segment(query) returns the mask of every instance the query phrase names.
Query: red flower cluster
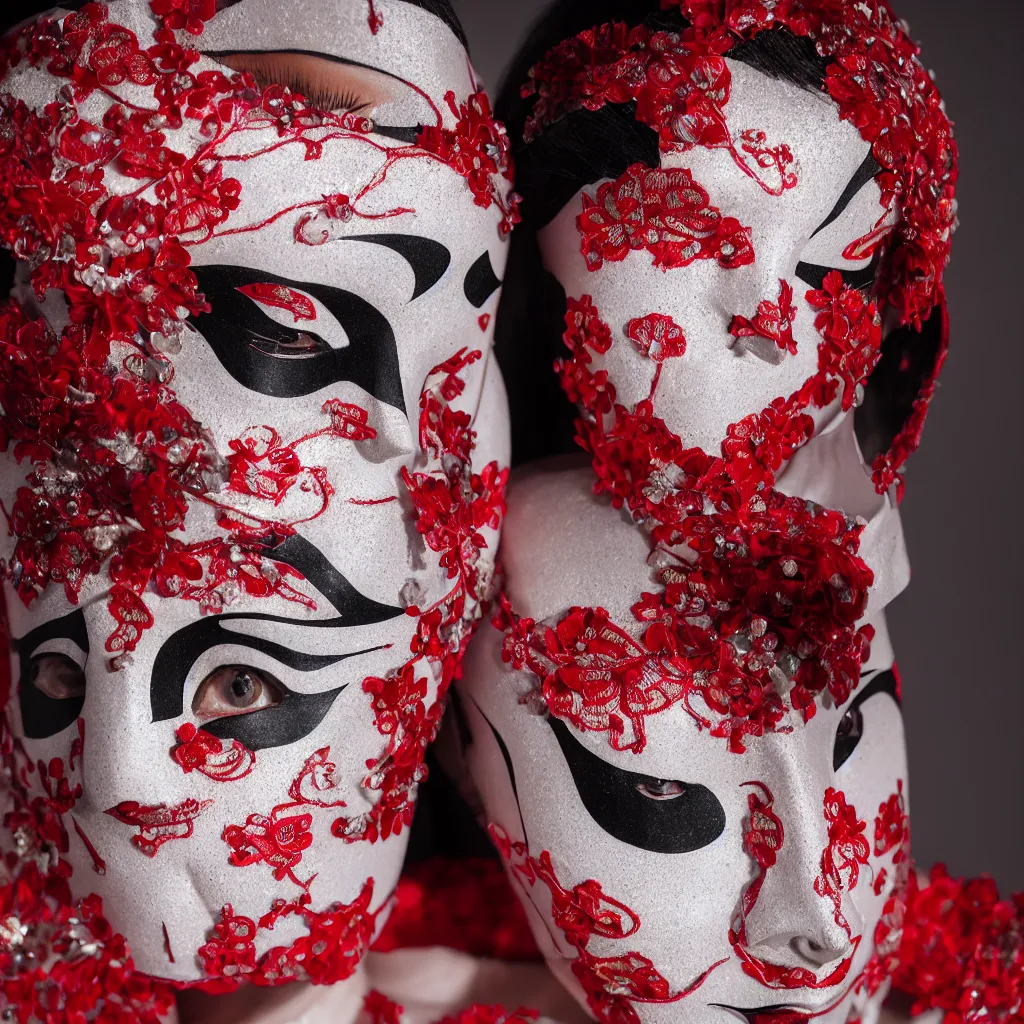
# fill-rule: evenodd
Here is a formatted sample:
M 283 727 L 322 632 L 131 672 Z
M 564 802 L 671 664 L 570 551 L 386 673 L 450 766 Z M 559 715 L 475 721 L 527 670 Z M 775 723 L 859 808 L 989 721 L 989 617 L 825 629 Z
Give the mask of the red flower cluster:
M 654 256 L 654 266 L 666 270 L 684 267 L 699 259 L 714 259 L 723 267 L 729 269 L 754 263 L 754 252 L 749 230 L 711 204 L 707 191 L 694 181 L 690 172 L 681 168 L 661 169 L 632 164 L 615 182 L 604 182 L 598 188 L 596 200 L 583 193 L 583 209 L 576 220 L 582 238 L 581 250 L 589 270 L 597 270 L 606 262 L 622 261 L 630 251 L 646 250 Z
M 547 888 L 551 899 L 551 914 L 554 922 L 575 954 L 572 964 L 573 973 L 583 988 L 591 1011 L 602 1024 L 640 1024 L 640 1019 L 632 1004 L 636 1002 L 666 1004 L 680 1001 L 699 989 L 715 969 L 727 961 L 714 964 L 684 991 L 673 993 L 671 985 L 648 958 L 635 950 L 609 957 L 598 957 L 588 947 L 594 938 L 620 942 L 635 935 L 641 925 L 639 916 L 624 904 L 607 895 L 597 880 L 587 880 L 569 890 L 560 883 L 548 851 L 542 851 L 539 857 L 532 856 L 525 843 L 513 841 L 502 827 L 492 824 L 489 829 L 492 840 L 522 883 L 531 888 L 539 882 Z
M 291 902 L 277 900 L 270 911 L 256 921 L 235 913 L 230 905 L 225 906 L 208 942 L 198 950 L 198 956 L 210 979 L 222 979 L 218 991 L 231 990 L 243 981 L 257 985 L 274 986 L 293 981 L 307 981 L 314 984 L 337 984 L 353 974 L 366 952 L 374 931 L 376 915 L 369 910 L 373 893 L 373 880 L 369 879 L 352 904 L 335 904 L 321 912 L 310 910 L 307 896 Z M 273 929 L 279 922 L 293 916 L 299 918 L 308 931 L 287 946 L 274 947 L 261 955 L 256 953 L 255 938 L 260 931 Z
M 511 183 L 513 175 L 510 143 L 503 125 L 493 119 L 488 95 L 484 92 L 473 93 L 464 104 L 457 104 L 454 92 L 447 92 L 445 99 L 457 122 L 455 129 L 445 129 L 439 125 L 424 127 L 417 138 L 417 146 L 446 163 L 466 179 L 478 205 L 486 209 L 495 203 L 502 215 L 499 231 L 506 237 L 520 220 L 518 208 L 519 197 L 499 186 L 495 179 L 501 176 Z
M 1024 1021 L 1024 894 L 1016 894 L 1011 900 L 1001 901 L 995 883 L 988 877 L 967 881 L 951 878 L 942 865 L 931 870 L 930 883 L 922 888 L 911 875 L 894 978 L 894 987 L 914 998 L 913 1014 L 918 1015 L 933 1009 L 945 1011 L 944 1024 L 980 1024 L 991 1020 L 1014 1024 Z
M 175 732 L 179 743 L 171 751 L 172 757 L 185 774 L 196 771 L 214 781 L 221 782 L 235 781 L 248 775 L 255 766 L 255 752 L 248 750 L 238 739 L 222 740 L 190 723 L 185 723 Z
M 475 1004 L 454 1016 L 446 1016 L 435 1024 L 531 1024 L 539 1018 L 536 1012 L 521 1007 L 514 1011 L 509 1011 L 501 1006 L 487 1006 Z M 363 1009 L 365 1015 L 369 1018 L 368 1024 L 402 1024 L 403 1007 L 389 999 L 380 992 L 371 991 L 364 1000 Z
M 809 291 L 808 299 L 819 311 L 819 369 L 796 393 L 730 426 L 718 458 L 683 444 L 654 413 L 650 398 L 628 410 L 616 402 L 616 389 L 594 359 L 610 350 L 613 335 L 589 296 L 568 300 L 565 341 L 572 356 L 556 364 L 567 393 L 584 407 L 577 425 L 579 442 L 592 455 L 598 492 L 608 492 L 616 506 L 625 505 L 660 547 L 662 592 L 644 594 L 632 613 L 647 628 L 639 642 L 600 609 L 572 609 L 555 630 L 517 619 L 508 605 L 496 624 L 512 632 L 503 652 L 508 661 L 537 675 L 550 710 L 581 728 L 607 730 L 616 749 L 644 749 L 643 718 L 682 700 L 695 720 L 742 752 L 746 736 L 787 728 L 787 710 L 813 717 L 816 697 L 827 690 L 839 705 L 855 690 L 873 631 L 859 626 L 873 574 L 857 555 L 861 527 L 841 514 L 776 492 L 775 473 L 811 436 L 815 425 L 805 409 L 830 404 L 842 388 L 845 403 L 875 365 L 881 336 L 875 308 L 856 290 L 844 287 L 839 274 L 829 275 L 822 291 Z M 650 337 L 666 350 L 681 343 L 667 323 L 649 317 L 628 323 L 626 333 L 638 345 Z M 791 320 L 791 293 L 783 285 L 778 312 Z M 713 718 L 693 707 L 698 697 Z
M 400 880 L 393 901 L 393 908 L 383 932 L 374 944 L 374 951 L 387 952 L 395 949 L 441 946 L 462 951 L 477 957 L 496 960 L 531 961 L 540 959 L 524 910 L 510 885 L 504 870 L 497 861 L 483 858 L 461 858 L 457 861 L 438 858 L 407 867 Z

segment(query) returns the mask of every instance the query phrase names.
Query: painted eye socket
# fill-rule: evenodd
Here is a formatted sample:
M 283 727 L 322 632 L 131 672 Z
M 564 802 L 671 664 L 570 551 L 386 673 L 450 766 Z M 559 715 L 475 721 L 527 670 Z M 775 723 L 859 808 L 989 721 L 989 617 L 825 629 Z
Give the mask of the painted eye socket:
M 839 723 L 834 744 L 833 755 L 833 771 L 838 770 L 852 755 L 862 739 L 864 732 L 864 721 L 861 709 L 858 705 L 846 711 Z
M 278 705 L 283 700 L 285 689 L 281 683 L 268 673 L 243 666 L 222 666 L 208 675 L 200 685 L 193 699 L 193 712 L 200 721 L 205 721 L 232 716 L 244 715 Z
M 565 723 L 552 716 L 547 720 L 561 748 L 582 803 L 596 824 L 612 837 L 635 848 L 663 854 L 678 854 L 696 851 L 713 843 L 725 830 L 726 818 L 724 809 L 714 793 L 704 785 L 662 779 L 628 771 L 606 761 L 579 742 Z
M 57 653 L 44 653 L 32 658 L 29 671 L 31 684 L 44 695 L 53 700 L 83 699 L 86 691 L 86 680 L 84 672 L 80 666 L 68 656 Z
M 650 800 L 661 801 L 667 801 L 677 799 L 685 793 L 687 788 L 685 784 L 677 781 L 657 779 L 652 779 L 638 783 L 636 787 L 637 791 Z

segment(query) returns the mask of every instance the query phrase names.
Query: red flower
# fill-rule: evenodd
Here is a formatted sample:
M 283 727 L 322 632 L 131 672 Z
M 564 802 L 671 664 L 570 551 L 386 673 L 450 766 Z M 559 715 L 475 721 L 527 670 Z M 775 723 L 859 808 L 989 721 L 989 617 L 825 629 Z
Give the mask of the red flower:
M 150 6 L 153 12 L 158 18 L 162 18 L 164 27 L 173 30 L 184 29 L 194 35 L 199 35 L 203 32 L 204 23 L 213 18 L 217 10 L 216 0 L 150 0 Z
M 582 213 L 576 219 L 582 240 L 581 249 L 590 270 L 598 270 L 606 262 L 622 261 L 630 251 L 646 250 L 654 256 L 654 265 L 666 270 L 686 266 L 698 259 L 715 259 L 724 268 L 743 266 L 755 261 L 749 230 L 711 204 L 705 189 L 694 181 L 689 171 L 683 168 L 653 169 L 638 163 L 628 168 L 617 181 L 601 183 L 594 200 L 584 192 Z
M 244 826 L 227 825 L 221 837 L 231 848 L 228 862 L 237 867 L 243 867 L 262 862 L 272 866 L 274 878 L 279 881 L 288 876 L 294 878 L 293 870 L 301 861 L 303 852 L 312 844 L 313 838 L 310 830 L 313 819 L 309 813 L 284 817 L 268 817 L 257 814 L 249 815 Z
M 658 363 L 670 358 L 682 356 L 686 350 L 686 341 L 682 329 L 667 315 L 652 313 L 640 318 L 630 320 L 626 326 L 626 334 L 642 354 Z
M 792 288 L 785 280 L 780 280 L 780 292 L 778 302 L 762 300 L 753 319 L 749 320 L 738 315 L 733 318 L 728 331 L 736 338 L 749 337 L 762 337 L 775 342 L 782 351 L 796 354 L 797 348 L 792 332 L 792 327 L 796 314 L 796 309 L 792 303 L 793 293 Z

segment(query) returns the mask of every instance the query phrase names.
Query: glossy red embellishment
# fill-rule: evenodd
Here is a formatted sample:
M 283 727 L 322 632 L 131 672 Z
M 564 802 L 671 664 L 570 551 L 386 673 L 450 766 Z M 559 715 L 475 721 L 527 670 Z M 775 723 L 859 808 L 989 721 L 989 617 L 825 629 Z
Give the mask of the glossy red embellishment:
M 760 337 L 775 342 L 781 351 L 796 355 L 797 347 L 792 331 L 793 322 L 797 311 L 792 302 L 794 289 L 786 281 L 780 280 L 780 294 L 777 302 L 762 299 L 752 320 L 738 315 L 733 318 L 728 331 L 736 338 L 751 337 Z
M 230 782 L 246 777 L 255 767 L 255 752 L 248 750 L 238 739 L 222 740 L 190 723 L 185 723 L 175 732 L 179 743 L 171 751 L 171 756 L 187 775 L 194 770 L 216 782 Z
M 353 975 L 366 951 L 373 933 L 376 915 L 369 911 L 373 893 L 373 879 L 368 879 L 360 893 L 350 905 L 336 903 L 320 913 L 309 908 L 307 896 L 296 901 L 276 900 L 270 911 L 257 920 L 235 914 L 230 904 L 225 906 L 208 942 L 198 950 L 198 956 L 209 978 L 223 980 L 228 990 L 243 981 L 258 985 L 276 985 L 292 981 L 307 981 L 314 984 L 336 984 Z M 272 930 L 279 922 L 295 917 L 308 931 L 288 945 L 273 947 L 261 955 L 257 954 L 255 940 L 260 932 Z
M 161 846 L 170 840 L 190 838 L 193 833 L 195 819 L 215 801 L 209 800 L 198 800 L 190 798 L 175 805 L 158 804 L 152 805 L 141 804 L 136 801 L 124 801 L 104 812 L 124 824 L 138 828 L 138 833 L 132 837 L 131 843 L 148 857 L 155 857 Z
M 871 849 L 866 833 L 866 821 L 858 819 L 856 809 L 848 803 L 843 793 L 829 786 L 824 796 L 824 811 L 828 832 L 828 844 L 821 856 L 820 873 L 814 884 L 815 892 L 833 902 L 836 923 L 852 938 L 850 927 L 842 912 L 843 892 L 852 892 L 858 884 L 861 866 L 868 866 Z
M 103 858 L 99 854 L 95 847 L 86 834 L 77 820 L 72 815 L 72 821 L 75 831 L 87 849 L 93 862 L 93 868 L 96 873 L 100 875 L 106 875 L 106 864 Z
M 316 320 L 317 316 L 315 305 L 311 299 L 295 290 L 279 284 L 257 283 L 238 287 L 237 290 L 260 304 L 285 310 L 293 315 L 294 322 Z
M 484 313 L 480 315 L 478 319 L 478 323 L 482 331 L 486 331 L 490 324 L 491 320 L 491 314 Z
M 630 166 L 618 180 L 599 184 L 595 199 L 583 192 L 583 208 L 576 221 L 581 237 L 581 250 L 589 270 L 596 271 L 606 262 L 620 262 L 632 251 L 644 250 L 652 254 L 654 266 L 667 270 L 687 266 L 697 260 L 712 259 L 727 269 L 754 263 L 754 254 L 749 229 L 711 204 L 707 191 L 694 181 L 689 171 L 681 168 L 650 168 L 638 163 Z

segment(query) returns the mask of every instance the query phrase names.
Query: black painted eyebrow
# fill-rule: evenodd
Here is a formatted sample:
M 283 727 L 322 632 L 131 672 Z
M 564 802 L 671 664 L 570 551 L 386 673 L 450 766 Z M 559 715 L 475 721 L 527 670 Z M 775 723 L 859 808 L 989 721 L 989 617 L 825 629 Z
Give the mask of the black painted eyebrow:
M 867 686 L 857 692 L 853 700 L 847 709 L 847 713 L 854 712 L 871 698 L 881 693 L 888 694 L 902 710 L 902 702 L 899 696 L 895 673 L 891 670 L 879 671 L 873 676 Z
M 867 182 L 873 179 L 881 172 L 882 168 L 874 157 L 873 153 L 869 151 L 863 162 L 855 172 L 832 210 L 822 223 L 812 232 L 811 239 L 839 218 Z
M 451 253 L 444 244 L 425 236 L 406 234 L 360 235 L 345 236 L 338 241 L 360 241 L 385 247 L 395 252 L 409 264 L 415 275 L 415 286 L 411 301 L 419 297 L 431 288 L 443 277 L 451 262 Z

